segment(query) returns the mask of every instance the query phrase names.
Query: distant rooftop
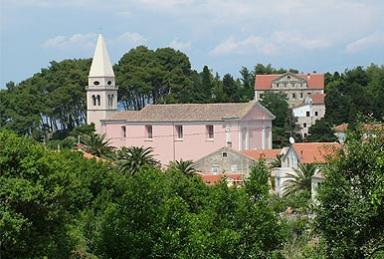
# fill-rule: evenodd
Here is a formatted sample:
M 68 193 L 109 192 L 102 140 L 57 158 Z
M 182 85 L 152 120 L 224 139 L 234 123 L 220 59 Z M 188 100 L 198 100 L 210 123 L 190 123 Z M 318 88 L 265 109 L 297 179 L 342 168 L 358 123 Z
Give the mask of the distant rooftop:
M 148 105 L 139 111 L 132 111 L 116 112 L 106 121 L 125 120 L 133 122 L 168 122 L 199 121 L 219 121 L 243 118 L 256 104 L 263 112 L 263 116 L 267 115 L 267 118 L 274 118 L 273 114 L 257 102 L 252 101 L 245 103 L 221 103 L 199 104 L 166 104 Z
M 326 163 L 328 157 L 334 154 L 341 148 L 341 144 L 334 142 L 312 142 L 308 143 L 293 143 L 292 147 L 296 153 L 299 159 L 300 163 L 304 164 L 315 163 Z
M 300 74 L 286 73 L 284 74 L 278 74 L 260 75 L 256 75 L 255 82 L 255 90 L 268 90 L 272 88 L 272 85 L 273 81 L 287 74 L 289 74 L 295 77 L 306 80 L 308 89 L 324 89 L 324 74 L 312 73 L 304 74 Z
M 268 160 L 275 159 L 281 153 L 281 149 L 267 149 L 265 150 L 246 150 L 242 151 L 243 154 L 255 160 L 259 160 L 263 158 Z

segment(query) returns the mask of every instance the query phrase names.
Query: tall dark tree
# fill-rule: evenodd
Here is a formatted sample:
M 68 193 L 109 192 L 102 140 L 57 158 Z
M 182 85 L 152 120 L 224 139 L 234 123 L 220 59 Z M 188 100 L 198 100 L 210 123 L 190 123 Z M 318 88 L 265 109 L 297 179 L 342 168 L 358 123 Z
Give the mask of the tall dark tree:
M 332 125 L 323 118 L 321 119 L 316 121 L 314 125 L 313 125 L 309 128 L 307 140 L 311 142 L 330 142 L 335 141 L 338 139 L 337 138 L 334 134 L 332 127 Z
M 324 172 L 325 180 L 319 188 L 318 196 L 319 204 L 316 215 L 316 223 L 317 229 L 325 241 L 325 248 L 327 257 L 332 258 L 378 258 L 370 256 L 376 252 L 383 249 L 384 223 L 384 180 L 383 176 L 384 168 L 384 130 L 379 128 L 371 129 L 369 133 L 360 124 L 355 131 L 349 133 L 343 148 L 340 152 L 338 158 L 333 160 Z
M 273 113 L 276 117 L 272 122 L 273 147 L 282 147 L 287 145 L 289 137 L 295 137 L 296 140 L 300 140 L 299 135 L 295 133 L 298 131 L 298 126 L 296 123 L 292 113 L 292 110 L 288 108 L 287 98 L 284 93 L 280 93 L 266 92 L 260 102 L 262 104 Z
M 242 67 L 240 71 L 241 78 L 240 79 L 242 84 L 241 95 L 241 99 L 245 101 L 248 101 L 253 99 L 254 97 L 254 76 L 246 67 Z

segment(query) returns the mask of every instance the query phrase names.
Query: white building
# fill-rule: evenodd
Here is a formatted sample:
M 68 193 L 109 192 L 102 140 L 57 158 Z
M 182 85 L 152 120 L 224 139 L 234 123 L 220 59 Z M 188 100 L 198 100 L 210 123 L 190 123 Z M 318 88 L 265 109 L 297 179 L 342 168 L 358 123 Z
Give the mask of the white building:
M 302 104 L 297 106 L 292 109 L 293 115 L 296 119 L 296 123 L 301 127 L 300 132 L 303 138 L 306 138 L 308 135 L 308 129 L 317 122 L 316 121 L 324 117 L 325 115 L 325 106 L 324 102 L 325 94 L 316 94 L 311 96 L 307 96 Z

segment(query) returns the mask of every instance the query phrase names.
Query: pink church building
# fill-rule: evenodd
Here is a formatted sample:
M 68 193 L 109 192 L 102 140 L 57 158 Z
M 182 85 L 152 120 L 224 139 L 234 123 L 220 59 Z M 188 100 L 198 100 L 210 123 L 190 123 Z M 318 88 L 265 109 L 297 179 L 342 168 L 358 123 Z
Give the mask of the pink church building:
M 255 150 L 272 149 L 272 121 L 275 117 L 269 111 L 256 101 L 245 103 L 186 104 L 174 104 L 148 105 L 139 111 L 117 111 L 117 86 L 115 86 L 115 77 L 103 37 L 100 35 L 98 39 L 95 54 L 93 59 L 89 76 L 89 85 L 87 89 L 87 123 L 95 123 L 97 133 L 105 135 L 112 145 L 118 148 L 126 146 L 139 146 L 150 147 L 154 149 L 155 157 L 163 165 L 167 165 L 170 161 L 179 160 L 196 160 L 213 152 L 223 147 L 229 147 L 239 151 L 251 149 Z

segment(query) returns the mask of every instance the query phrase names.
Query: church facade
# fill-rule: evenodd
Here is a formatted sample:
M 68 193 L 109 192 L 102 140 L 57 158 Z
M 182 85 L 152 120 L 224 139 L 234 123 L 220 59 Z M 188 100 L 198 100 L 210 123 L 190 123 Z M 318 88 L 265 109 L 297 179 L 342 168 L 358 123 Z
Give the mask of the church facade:
M 259 103 L 255 101 L 244 103 L 185 104 L 174 104 L 148 105 L 139 111 L 117 111 L 117 88 L 112 67 L 103 37 L 99 35 L 96 48 L 89 75 L 89 84 L 87 88 L 87 124 L 94 123 L 97 133 L 104 134 L 115 148 L 134 146 L 152 147 L 156 158 L 164 166 L 175 160 L 196 160 L 221 148 L 228 147 L 239 151 L 251 149 L 255 150 L 272 149 L 272 121 L 275 117 Z

